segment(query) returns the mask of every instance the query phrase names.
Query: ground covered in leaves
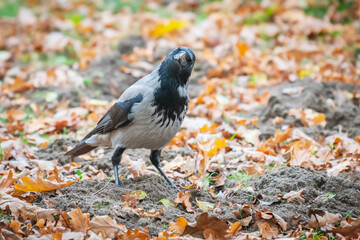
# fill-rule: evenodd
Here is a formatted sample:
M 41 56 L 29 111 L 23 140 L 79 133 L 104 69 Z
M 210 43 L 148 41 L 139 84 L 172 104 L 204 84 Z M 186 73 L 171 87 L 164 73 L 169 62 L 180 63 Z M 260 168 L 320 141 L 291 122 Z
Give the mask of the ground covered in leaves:
M 358 239 L 360 231 L 360 92 L 359 87 L 360 65 L 359 2 L 350 0 L 300 1 L 169 1 L 52 1 L 4 0 L 0 5 L 0 239 L 205 239 L 257 239 L 261 238 L 318 239 Z M 121 187 L 115 185 L 111 162 L 112 149 L 98 149 L 86 155 L 70 159 L 63 154 L 82 139 L 126 88 L 153 70 L 171 50 L 180 45 L 190 47 L 198 57 L 189 83 L 190 107 L 182 129 L 162 153 L 162 168 L 182 191 L 176 194 L 149 162 L 149 149 L 126 150 L 120 169 Z

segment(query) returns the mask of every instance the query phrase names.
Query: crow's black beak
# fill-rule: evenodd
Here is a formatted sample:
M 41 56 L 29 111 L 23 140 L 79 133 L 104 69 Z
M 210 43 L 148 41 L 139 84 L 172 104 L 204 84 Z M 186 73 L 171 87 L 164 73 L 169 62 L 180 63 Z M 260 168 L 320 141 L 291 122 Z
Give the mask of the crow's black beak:
M 180 51 L 180 52 L 174 55 L 174 59 L 178 61 L 179 61 L 180 65 L 183 67 L 185 67 L 186 66 L 188 61 L 190 58 L 189 54 L 185 51 Z

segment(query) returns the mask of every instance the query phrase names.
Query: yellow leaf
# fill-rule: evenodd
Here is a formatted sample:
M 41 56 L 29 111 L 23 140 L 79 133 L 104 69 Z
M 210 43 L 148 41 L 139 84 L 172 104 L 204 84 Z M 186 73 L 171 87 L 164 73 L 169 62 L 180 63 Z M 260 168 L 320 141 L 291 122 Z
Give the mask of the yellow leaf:
M 129 195 L 132 197 L 136 195 L 139 197 L 139 200 L 143 200 L 147 195 L 144 191 L 140 190 L 137 190 L 133 192 Z
M 208 211 L 213 209 L 214 208 L 214 204 L 212 203 L 200 201 L 197 200 L 197 197 L 196 199 L 196 203 L 199 208 L 205 212 L 209 212 Z
M 178 30 L 179 30 L 185 27 L 188 23 L 186 20 L 175 20 L 171 19 L 167 24 L 159 23 L 155 26 L 155 28 L 150 31 L 150 35 L 155 38 L 157 38 L 173 31 Z
M 223 138 L 224 139 L 219 140 L 221 139 L 216 139 L 215 143 L 215 147 L 217 147 L 219 149 L 224 148 L 226 145 L 227 144 L 225 139 Z
M 27 192 L 28 191 L 40 191 L 38 192 L 50 191 L 58 189 L 65 187 L 74 183 L 74 181 L 70 180 L 66 182 L 60 183 L 55 182 L 51 182 L 42 178 L 40 173 L 39 175 L 39 172 L 35 181 L 31 178 L 27 176 L 22 176 L 21 180 L 23 184 L 19 184 L 15 183 L 14 185 L 16 190 L 21 191 Z
M 215 156 L 217 154 L 218 150 L 216 147 L 214 147 L 210 149 L 207 153 L 207 155 L 211 157 L 211 156 Z
M 320 113 L 318 115 L 312 118 L 312 121 L 317 124 L 320 124 L 324 122 L 326 118 L 326 116 L 324 114 Z
M 302 69 L 299 73 L 299 77 L 302 78 L 304 78 L 311 75 L 312 73 L 313 75 L 313 70 L 311 69 L 304 69 L 303 71 Z

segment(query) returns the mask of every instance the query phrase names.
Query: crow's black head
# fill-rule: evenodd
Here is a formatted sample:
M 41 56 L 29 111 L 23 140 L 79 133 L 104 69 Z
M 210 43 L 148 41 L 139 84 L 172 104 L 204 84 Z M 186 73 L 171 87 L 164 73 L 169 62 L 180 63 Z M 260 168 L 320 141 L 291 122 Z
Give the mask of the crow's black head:
M 191 74 L 191 72 L 195 62 L 195 56 L 191 49 L 182 46 L 177 48 L 168 55 L 160 65 L 159 73 L 161 77 L 165 77 L 167 81 L 177 81 L 177 84 L 182 85 L 186 84 Z

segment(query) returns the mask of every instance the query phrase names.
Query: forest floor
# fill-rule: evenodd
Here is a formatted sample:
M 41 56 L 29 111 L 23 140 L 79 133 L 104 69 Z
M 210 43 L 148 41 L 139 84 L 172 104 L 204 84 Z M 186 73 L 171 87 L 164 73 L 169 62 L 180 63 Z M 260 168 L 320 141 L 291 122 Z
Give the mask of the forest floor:
M 187 1 L 182 2 L 136 1 L 55 1 L 17 0 L 0 2 L 0 195 L 0 239 L 179 239 L 256 239 L 260 238 L 341 239 L 357 239 L 360 234 L 360 81 L 360 5 L 355 1 L 337 0 L 328 5 L 313 1 Z M 63 154 L 81 140 L 126 88 L 153 70 L 170 51 L 181 45 L 192 48 L 197 58 L 189 84 L 190 106 L 181 130 L 162 153 L 162 169 L 182 191 L 176 194 L 149 162 L 149 149 L 126 150 L 120 168 L 121 188 L 115 184 L 111 161 L 112 149 L 97 149 L 83 156 L 71 159 Z

